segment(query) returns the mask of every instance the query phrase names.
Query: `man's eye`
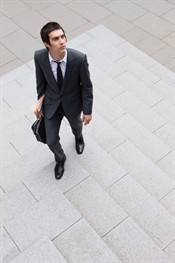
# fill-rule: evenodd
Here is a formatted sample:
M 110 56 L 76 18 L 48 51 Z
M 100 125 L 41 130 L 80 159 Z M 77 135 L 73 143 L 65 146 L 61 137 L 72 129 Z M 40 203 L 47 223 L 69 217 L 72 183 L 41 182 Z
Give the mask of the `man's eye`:
M 61 38 L 64 39 L 65 37 L 65 35 L 62 35 Z

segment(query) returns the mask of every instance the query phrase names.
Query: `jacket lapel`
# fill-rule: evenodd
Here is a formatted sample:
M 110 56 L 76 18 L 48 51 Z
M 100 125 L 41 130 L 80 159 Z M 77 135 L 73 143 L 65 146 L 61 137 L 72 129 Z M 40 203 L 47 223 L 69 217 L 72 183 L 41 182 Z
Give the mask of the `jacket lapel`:
M 52 84 L 53 85 L 57 87 L 58 87 L 57 84 L 56 80 L 53 74 L 50 63 L 47 49 L 44 57 L 43 62 L 43 63 L 45 70 L 45 74 L 49 80 Z
M 48 76 L 48 80 L 49 78 L 51 82 L 52 80 L 53 85 L 56 85 L 58 87 L 55 77 L 54 77 L 50 63 L 48 54 L 47 53 L 46 62 L 46 68 Z
M 67 49 L 67 59 L 66 70 L 64 78 L 62 90 L 63 90 L 67 83 L 68 83 L 70 74 L 72 70 L 73 66 L 72 59 L 73 61 L 73 56 L 71 50 L 69 49 Z

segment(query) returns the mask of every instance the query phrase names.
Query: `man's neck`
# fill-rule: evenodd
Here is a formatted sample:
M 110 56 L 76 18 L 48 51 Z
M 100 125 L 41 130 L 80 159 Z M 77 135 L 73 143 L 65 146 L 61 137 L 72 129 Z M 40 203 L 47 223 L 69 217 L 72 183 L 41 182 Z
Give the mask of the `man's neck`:
M 60 54 L 51 52 L 49 50 L 49 52 L 51 56 L 55 61 L 59 61 L 63 59 L 66 53 L 66 52 Z

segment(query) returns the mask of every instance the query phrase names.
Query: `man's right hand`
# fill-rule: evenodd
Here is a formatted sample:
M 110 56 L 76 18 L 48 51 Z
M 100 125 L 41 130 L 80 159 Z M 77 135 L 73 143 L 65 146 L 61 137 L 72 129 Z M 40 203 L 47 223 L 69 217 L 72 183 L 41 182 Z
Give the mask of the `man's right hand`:
M 33 107 L 33 112 L 38 120 L 39 118 L 40 120 L 42 113 L 41 109 L 39 109 L 34 106 Z
M 37 102 L 33 105 L 32 110 L 35 115 L 37 119 L 40 119 L 42 114 L 42 110 L 41 110 L 44 98 L 44 94 L 38 101 L 37 99 Z

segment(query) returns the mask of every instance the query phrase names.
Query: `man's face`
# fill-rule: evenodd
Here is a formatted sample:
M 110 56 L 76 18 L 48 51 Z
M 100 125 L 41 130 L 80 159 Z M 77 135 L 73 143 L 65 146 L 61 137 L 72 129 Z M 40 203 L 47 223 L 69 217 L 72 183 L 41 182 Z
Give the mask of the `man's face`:
M 50 45 L 46 43 L 45 42 L 45 46 L 49 48 L 49 50 L 55 52 L 64 53 L 66 49 L 66 38 L 64 32 L 63 33 L 62 29 L 58 29 L 53 31 L 49 34 Z

